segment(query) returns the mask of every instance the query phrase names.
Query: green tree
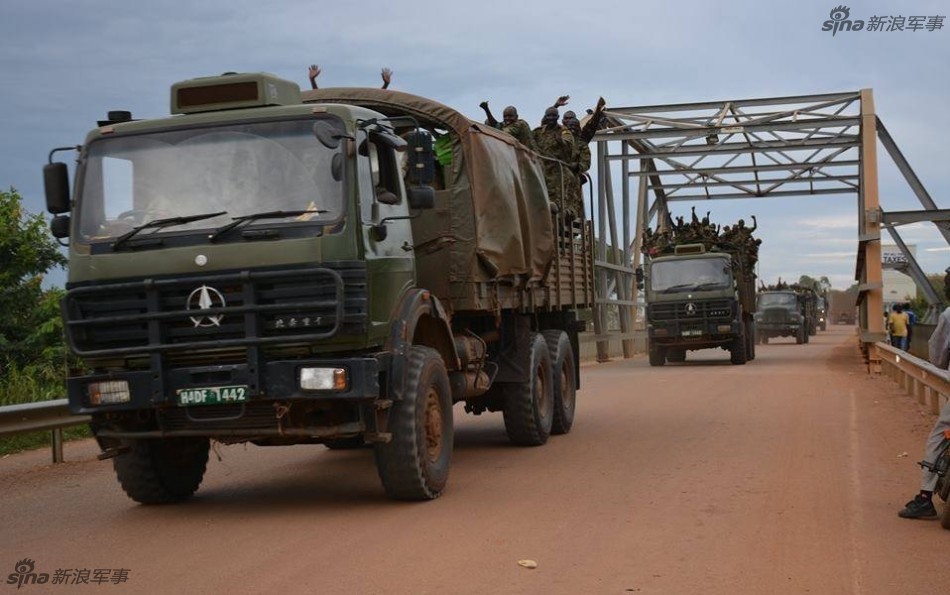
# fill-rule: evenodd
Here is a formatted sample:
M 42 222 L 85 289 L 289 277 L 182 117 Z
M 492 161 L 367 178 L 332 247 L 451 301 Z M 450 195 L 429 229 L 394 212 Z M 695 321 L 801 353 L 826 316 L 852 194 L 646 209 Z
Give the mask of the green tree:
M 53 267 L 64 266 L 66 261 L 50 234 L 42 215 L 31 215 L 22 208 L 22 199 L 14 188 L 0 192 L 0 313 L 0 375 L 12 366 L 20 369 L 40 363 L 63 362 L 62 325 L 57 304 L 63 292 L 59 289 L 47 290 L 42 289 L 43 275 Z

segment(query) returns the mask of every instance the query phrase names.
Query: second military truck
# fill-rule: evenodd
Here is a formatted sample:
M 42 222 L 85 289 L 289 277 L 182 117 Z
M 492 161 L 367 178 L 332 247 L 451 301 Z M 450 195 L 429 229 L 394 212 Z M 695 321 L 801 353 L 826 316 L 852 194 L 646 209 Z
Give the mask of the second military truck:
M 180 82 L 171 88 L 172 117 L 134 121 L 127 112 L 111 112 L 79 147 L 74 191 L 70 197 L 66 164 L 50 163 L 44 173 L 54 236 L 70 238 L 68 290 L 62 305 L 69 344 L 85 365 L 67 379 L 70 410 L 92 416 L 92 431 L 129 497 L 146 505 L 190 498 L 203 479 L 211 440 L 269 446 L 318 442 L 334 449 L 373 446 L 379 476 L 389 497 L 421 501 L 439 496 L 447 482 L 453 447 L 453 405 L 461 402 L 469 413 L 501 412 L 511 442 L 536 446 L 572 428 L 578 379 L 578 309 L 594 304 L 591 225 L 581 220 L 564 222 L 549 202 L 540 158 L 508 135 L 472 121 L 441 103 L 405 93 L 375 89 L 325 89 L 301 93 L 297 85 L 268 74 L 229 74 Z
M 652 234 L 644 245 L 645 259 L 642 276 L 647 306 L 646 310 L 649 360 L 651 366 L 661 366 L 668 362 L 684 362 L 688 351 L 712 348 L 728 350 L 732 364 L 741 365 L 755 357 L 754 318 L 756 242 L 748 229 L 740 224 L 720 231 L 705 220 L 690 226 L 682 225 L 669 231 Z

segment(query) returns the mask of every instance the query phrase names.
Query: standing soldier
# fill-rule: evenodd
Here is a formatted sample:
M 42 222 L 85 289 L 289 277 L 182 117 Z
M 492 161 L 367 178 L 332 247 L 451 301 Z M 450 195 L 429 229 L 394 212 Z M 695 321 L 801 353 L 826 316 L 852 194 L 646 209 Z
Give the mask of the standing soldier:
M 499 123 L 492 114 L 487 101 L 483 101 L 478 105 L 486 112 L 486 124 L 502 131 L 512 136 L 528 148 L 536 151 L 536 149 L 530 126 L 525 120 L 519 119 L 517 109 L 513 106 L 506 107 L 503 111 L 503 121 Z
M 550 200 L 558 205 L 567 220 L 575 219 L 579 214 L 572 205 L 574 199 L 569 193 L 574 175 L 569 168 L 575 163 L 574 152 L 574 140 L 570 131 L 558 124 L 558 109 L 552 106 L 546 109 L 540 127 L 534 129 L 533 136 L 537 151 L 544 157 L 545 180 Z
M 562 119 L 562 123 L 572 134 L 574 141 L 574 161 L 572 169 L 574 181 L 569 196 L 573 197 L 573 204 L 569 205 L 578 216 L 583 216 L 584 210 L 582 185 L 587 181 L 583 174 L 591 168 L 591 153 L 588 144 L 582 137 L 581 124 L 573 111 L 566 111 Z

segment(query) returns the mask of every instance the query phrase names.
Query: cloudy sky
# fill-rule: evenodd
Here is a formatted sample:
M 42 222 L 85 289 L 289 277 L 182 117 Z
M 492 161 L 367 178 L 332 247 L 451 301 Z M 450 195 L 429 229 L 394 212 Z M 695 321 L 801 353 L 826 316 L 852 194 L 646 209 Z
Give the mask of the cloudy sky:
M 571 94 L 571 107 L 582 111 L 602 95 L 615 107 L 837 92 L 873 88 L 876 110 L 940 209 L 950 207 L 950 158 L 941 139 L 950 135 L 950 19 L 935 31 L 823 32 L 821 28 L 836 1 L 702 0 L 563 2 L 460 1 L 324 0 L 225 1 L 129 3 L 112 0 L 3 0 L 0 4 L 0 188 L 17 188 L 33 213 L 43 211 L 42 168 L 50 148 L 81 143 L 87 131 L 110 109 L 129 109 L 137 119 L 168 114 L 169 87 L 174 81 L 230 71 L 268 71 L 307 86 L 306 66 L 314 61 L 322 67 L 321 86 L 377 86 L 381 66 L 395 70 L 393 87 L 439 100 L 481 120 L 477 104 L 487 98 L 497 109 L 512 103 L 532 125 L 559 94 Z M 856 246 L 856 197 L 840 196 L 718 201 L 699 206 L 721 224 L 756 213 L 763 243 L 760 274 L 765 280 L 827 275 L 838 289 L 852 283 Z M 853 20 L 877 16 L 950 16 L 949 1 L 847 2 Z M 941 272 L 950 262 L 946 244 L 930 223 L 900 228 L 904 241 L 915 245 L 924 271 Z M 921 209 L 920 204 L 880 148 L 881 203 L 885 211 Z M 674 215 L 688 212 L 688 203 L 674 203 Z

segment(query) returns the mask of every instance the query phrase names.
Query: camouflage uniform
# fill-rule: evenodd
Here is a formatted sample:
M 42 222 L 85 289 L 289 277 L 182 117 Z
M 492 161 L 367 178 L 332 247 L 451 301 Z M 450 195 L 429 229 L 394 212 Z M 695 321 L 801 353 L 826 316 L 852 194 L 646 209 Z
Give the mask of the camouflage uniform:
M 573 204 L 568 205 L 578 216 L 582 216 L 584 212 L 582 174 L 590 169 L 591 163 L 591 152 L 588 144 L 575 135 L 574 140 L 574 161 L 577 171 L 572 174 L 573 181 L 568 196 L 573 197 Z
M 569 168 L 576 160 L 574 138 L 568 129 L 559 125 L 550 129 L 543 126 L 534 129 L 533 136 L 537 152 L 548 158 L 543 160 L 546 184 L 550 200 L 556 204 L 563 212 L 567 209 L 573 209 L 574 199 L 571 193 L 572 184 L 577 184 L 577 179 Z M 558 163 L 550 159 L 556 159 L 564 163 Z M 578 211 L 574 211 L 574 216 L 578 215 Z
M 529 149 L 536 150 L 534 140 L 530 126 L 524 119 L 519 119 L 511 124 L 499 123 L 496 128 L 512 136 Z

